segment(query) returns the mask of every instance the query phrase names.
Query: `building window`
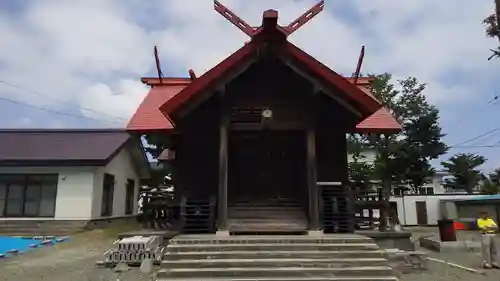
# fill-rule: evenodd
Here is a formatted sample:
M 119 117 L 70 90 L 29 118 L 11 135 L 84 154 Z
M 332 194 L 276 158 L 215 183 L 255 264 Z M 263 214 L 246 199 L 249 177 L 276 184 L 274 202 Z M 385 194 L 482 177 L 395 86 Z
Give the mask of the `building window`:
M 5 175 L 0 175 L 0 217 L 54 217 L 57 192 L 58 174 L 33 174 Z
M 421 187 L 423 188 L 419 188 L 419 195 L 433 195 L 434 193 L 434 188 L 432 187 Z
M 134 204 L 136 204 L 138 203 L 133 201 L 135 201 L 135 181 L 130 179 L 127 179 L 126 189 L 125 210 L 125 214 L 128 215 L 132 214 L 134 209 Z
M 105 173 L 103 179 L 102 203 L 101 208 L 101 216 L 111 216 L 113 212 L 113 203 L 115 178 L 114 175 L 109 174 Z

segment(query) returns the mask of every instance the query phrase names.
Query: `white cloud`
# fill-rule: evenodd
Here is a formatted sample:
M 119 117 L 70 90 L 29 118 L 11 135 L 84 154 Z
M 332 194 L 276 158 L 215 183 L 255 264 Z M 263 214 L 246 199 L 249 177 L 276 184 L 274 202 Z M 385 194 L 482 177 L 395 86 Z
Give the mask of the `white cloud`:
M 107 85 L 102 83 L 95 84 L 86 88 L 86 89 L 80 97 L 80 102 L 84 115 L 96 119 L 101 119 L 106 120 L 111 124 L 115 123 L 125 125 L 139 104 L 140 104 L 147 93 L 148 89 L 139 81 L 127 79 L 124 79 L 119 81 L 113 89 Z
M 0 94 L 47 107 L 63 107 L 53 99 L 73 103 L 105 114 L 81 110 L 85 116 L 110 120 L 110 115 L 128 119 L 139 104 L 146 91 L 140 83 L 139 78 L 153 69 L 152 46 L 158 44 L 164 73 L 175 72 L 187 75 L 187 69 L 192 68 L 200 75 L 243 45 L 247 37 L 213 10 L 212 1 L 188 0 L 121 1 L 115 0 L 80 0 L 74 1 L 49 0 L 45 1 L 31 1 L 29 6 L 19 14 L 10 14 L 0 10 L 0 78 L 37 91 L 52 98 L 45 99 L 0 85 Z M 395 0 L 355 0 L 348 2 L 327 0 L 325 11 L 291 37 L 291 41 L 335 70 L 348 74 L 354 71 L 360 46 L 366 43 L 367 49 L 364 72 L 392 72 L 397 77 L 415 76 L 423 82 L 429 82 L 428 94 L 436 102 L 447 101 L 451 95 L 457 101 L 480 89 L 483 79 L 500 67 L 487 62 L 488 50 L 495 42 L 485 39 L 481 20 L 493 10 L 493 1 L 444 0 L 440 1 L 424 0 L 399 1 Z M 317 1 L 261 0 L 222 0 L 222 2 L 252 25 L 260 25 L 262 11 L 271 8 L 279 10 L 281 24 L 288 24 Z M 477 75 L 472 81 L 459 81 L 455 84 L 443 81 L 442 77 L 457 71 Z M 338 8 L 342 5 L 352 6 L 349 12 L 357 15 L 358 20 L 346 21 L 341 11 L 331 12 L 332 7 Z

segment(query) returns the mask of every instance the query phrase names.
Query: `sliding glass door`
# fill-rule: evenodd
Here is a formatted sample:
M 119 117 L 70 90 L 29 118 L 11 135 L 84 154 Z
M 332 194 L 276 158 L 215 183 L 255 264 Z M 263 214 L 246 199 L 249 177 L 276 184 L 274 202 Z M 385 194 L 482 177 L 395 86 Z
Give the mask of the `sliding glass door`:
M 53 217 L 55 214 L 58 174 L 50 174 L 10 175 L 0 174 L 0 217 Z

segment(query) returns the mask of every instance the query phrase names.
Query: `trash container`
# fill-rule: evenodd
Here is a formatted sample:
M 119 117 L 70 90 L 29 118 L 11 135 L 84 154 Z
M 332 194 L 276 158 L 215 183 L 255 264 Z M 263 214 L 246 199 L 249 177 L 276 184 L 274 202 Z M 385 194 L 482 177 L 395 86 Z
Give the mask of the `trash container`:
M 457 241 L 456 234 L 454 226 L 454 220 L 444 219 L 442 220 L 438 220 L 438 224 L 440 239 L 443 242 L 452 242 Z

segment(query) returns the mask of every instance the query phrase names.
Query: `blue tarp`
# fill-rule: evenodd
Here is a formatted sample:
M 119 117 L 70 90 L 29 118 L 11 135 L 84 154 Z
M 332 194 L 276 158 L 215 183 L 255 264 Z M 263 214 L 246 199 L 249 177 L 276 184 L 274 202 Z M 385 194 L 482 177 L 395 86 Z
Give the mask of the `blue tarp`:
M 36 248 L 32 248 L 29 246 L 35 244 L 39 248 L 45 239 L 22 238 L 20 237 L 0 236 L 0 255 L 9 256 L 8 251 L 13 250 L 18 250 L 19 254 L 20 253 L 26 252 Z M 54 238 L 49 240 L 51 240 L 53 245 L 58 241 L 62 240 Z

